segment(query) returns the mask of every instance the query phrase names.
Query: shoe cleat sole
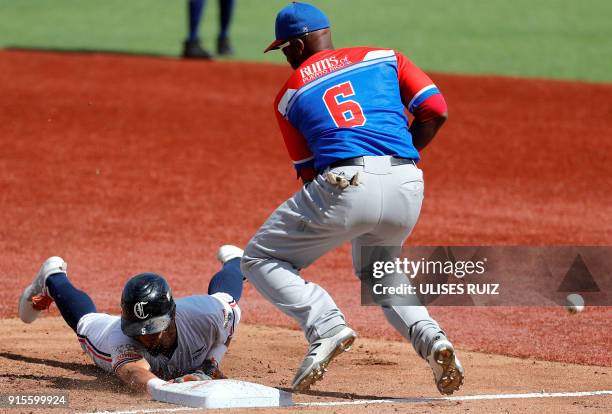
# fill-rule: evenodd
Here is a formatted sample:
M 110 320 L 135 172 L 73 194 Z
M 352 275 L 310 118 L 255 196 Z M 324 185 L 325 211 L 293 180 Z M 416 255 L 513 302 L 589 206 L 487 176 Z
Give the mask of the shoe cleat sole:
M 351 350 L 353 344 L 357 337 L 350 337 L 340 343 L 339 345 L 328 358 L 320 363 L 318 368 L 314 368 L 294 389 L 296 391 L 308 391 L 312 385 L 323 379 L 324 375 L 328 370 L 328 365 L 338 356 L 343 353 Z

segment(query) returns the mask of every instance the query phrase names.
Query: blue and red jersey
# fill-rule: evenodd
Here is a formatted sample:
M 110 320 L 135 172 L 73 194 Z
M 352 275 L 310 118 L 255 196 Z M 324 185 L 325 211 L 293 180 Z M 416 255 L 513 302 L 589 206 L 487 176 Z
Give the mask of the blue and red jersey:
M 322 170 L 336 160 L 369 155 L 391 155 L 418 160 L 420 155 L 412 143 L 405 108 L 419 121 L 425 121 L 447 111 L 446 103 L 439 90 L 427 75 L 403 55 L 392 50 L 361 47 L 356 47 L 318 52 L 303 63 L 291 76 L 278 94 L 274 104 L 275 113 L 287 148 L 298 174 L 303 170 Z

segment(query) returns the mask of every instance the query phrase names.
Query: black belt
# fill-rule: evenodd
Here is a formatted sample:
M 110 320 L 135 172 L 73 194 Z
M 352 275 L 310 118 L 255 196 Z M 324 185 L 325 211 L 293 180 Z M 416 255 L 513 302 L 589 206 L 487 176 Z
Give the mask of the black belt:
M 364 157 L 353 157 L 355 158 L 350 158 L 336 161 L 330 164 L 328 168 L 332 168 L 348 166 L 365 166 L 365 161 Z M 414 160 L 409 158 L 403 158 L 399 157 L 391 156 L 390 161 L 391 166 L 394 166 L 410 164 L 416 165 Z

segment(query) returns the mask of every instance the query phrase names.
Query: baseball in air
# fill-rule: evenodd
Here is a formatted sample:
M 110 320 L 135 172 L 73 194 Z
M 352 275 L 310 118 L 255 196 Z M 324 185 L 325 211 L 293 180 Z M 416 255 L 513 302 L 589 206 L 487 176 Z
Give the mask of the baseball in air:
M 569 294 L 566 298 L 566 304 L 565 309 L 571 314 L 575 314 L 579 313 L 583 311 L 585 306 L 584 305 L 585 303 L 583 297 L 579 294 Z

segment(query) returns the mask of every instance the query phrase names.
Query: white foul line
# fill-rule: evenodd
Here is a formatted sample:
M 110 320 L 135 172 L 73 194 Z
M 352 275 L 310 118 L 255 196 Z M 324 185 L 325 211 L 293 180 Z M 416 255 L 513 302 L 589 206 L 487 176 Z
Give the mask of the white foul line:
M 142 409 L 123 411 L 98 411 L 87 413 L 79 413 L 82 414 L 134 414 L 157 413 L 169 413 L 176 412 L 191 411 L 202 410 L 205 408 L 180 407 L 175 408 L 163 408 L 155 409 L 157 408 L 146 409 Z
M 451 401 L 468 401 L 481 400 L 514 399 L 551 398 L 574 397 L 582 397 L 595 396 L 612 395 L 612 390 L 602 390 L 600 391 L 560 392 L 525 393 L 507 394 L 488 394 L 461 396 L 437 397 L 404 398 L 390 399 L 357 400 L 345 401 L 315 402 L 294 403 L 295 406 L 303 406 L 318 407 L 352 405 L 385 404 L 398 404 Z M 98 411 L 85 414 L 139 414 L 168 413 L 186 411 L 202 410 L 204 408 L 179 407 L 174 408 L 160 408 L 142 409 L 123 411 Z
M 417 403 L 443 401 L 462 401 L 485 400 L 508 399 L 552 398 L 567 397 L 582 397 L 589 396 L 612 395 L 612 390 L 603 390 L 601 391 L 569 392 L 558 392 L 548 393 L 544 392 L 538 393 L 508 394 L 489 394 L 460 396 L 438 397 L 405 398 L 389 399 L 343 401 L 324 402 L 294 403 L 298 406 L 330 406 L 353 405 L 380 404 L 394 404 Z

